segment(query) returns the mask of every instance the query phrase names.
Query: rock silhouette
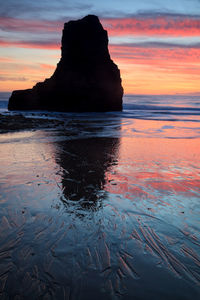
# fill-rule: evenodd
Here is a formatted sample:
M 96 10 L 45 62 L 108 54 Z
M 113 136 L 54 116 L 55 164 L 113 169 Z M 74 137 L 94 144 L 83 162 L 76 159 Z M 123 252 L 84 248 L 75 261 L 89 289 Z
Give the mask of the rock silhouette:
M 108 49 L 108 38 L 107 31 L 104 30 L 97 16 L 89 15 L 82 19 L 65 23 L 63 31 L 61 53 L 61 58 L 54 73 L 50 78 L 38 83 L 31 89 L 13 91 L 9 101 L 8 110 L 39 110 L 62 111 L 114 111 L 122 110 L 122 102 L 123 90 L 121 83 L 120 72 L 116 64 L 111 60 Z

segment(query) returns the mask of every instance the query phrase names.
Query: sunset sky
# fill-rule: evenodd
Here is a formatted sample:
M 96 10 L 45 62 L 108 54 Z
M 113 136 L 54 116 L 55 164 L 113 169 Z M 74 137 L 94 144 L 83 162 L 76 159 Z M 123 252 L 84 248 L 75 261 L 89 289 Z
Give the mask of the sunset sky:
M 109 48 L 111 56 L 120 69 L 124 89 L 126 94 L 165 94 L 188 93 L 200 93 L 200 0 L 122 0 L 81 0 L 59 0 L 55 1 L 49 0 L 38 1 L 24 0 L 4 0 L 0 6 L 0 91 L 11 91 L 15 89 L 31 88 L 37 82 L 49 77 L 53 72 L 60 57 L 60 43 L 63 25 L 68 20 L 81 18 L 88 14 L 98 15 L 109 36 Z

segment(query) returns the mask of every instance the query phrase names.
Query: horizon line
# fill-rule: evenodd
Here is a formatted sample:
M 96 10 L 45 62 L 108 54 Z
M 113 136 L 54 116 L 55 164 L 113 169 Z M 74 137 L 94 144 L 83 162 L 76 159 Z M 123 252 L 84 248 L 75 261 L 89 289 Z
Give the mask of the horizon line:
M 154 93 L 155 94 L 147 93 L 124 93 L 123 97 L 126 96 L 136 96 L 140 97 L 145 96 L 200 96 L 200 90 L 199 92 L 195 92 L 181 93 L 182 92 L 178 93 L 164 93 L 156 94 Z M 12 91 L 0 91 L 0 94 L 11 94 L 14 90 Z

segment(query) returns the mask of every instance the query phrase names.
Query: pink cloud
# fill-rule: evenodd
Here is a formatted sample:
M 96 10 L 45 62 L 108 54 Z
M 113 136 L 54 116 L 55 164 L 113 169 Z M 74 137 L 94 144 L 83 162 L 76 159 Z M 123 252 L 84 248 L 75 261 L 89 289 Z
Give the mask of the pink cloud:
M 5 47 L 13 47 L 30 48 L 47 49 L 49 50 L 56 49 L 56 50 L 60 48 L 60 44 L 53 41 L 51 42 L 50 40 L 49 42 L 45 41 L 13 41 L 2 39 L 0 39 L 0 46 Z
M 106 30 L 107 29 L 110 36 L 142 35 L 151 35 L 156 36 L 160 35 L 165 36 L 200 36 L 200 19 L 196 17 L 177 15 L 170 15 L 166 14 L 160 15 L 153 15 L 134 15 L 128 18 L 102 18 L 101 21 Z M 51 33 L 56 32 L 60 33 L 64 24 L 64 20 L 31 20 L 7 17 L 0 17 L 0 28 L 5 31 L 28 32 L 32 32 L 36 33 L 45 32 Z M 66 23 L 69 18 L 66 18 Z
M 171 61 L 179 63 L 182 62 L 183 64 L 188 63 L 200 64 L 200 48 L 188 48 L 176 47 L 174 48 L 165 46 L 167 47 L 160 48 L 152 45 L 151 47 L 140 46 L 136 46 L 130 47 L 132 46 L 116 45 L 110 45 L 109 47 L 112 57 L 118 60 L 129 62 L 131 61 L 135 64 L 154 64 L 154 65 L 162 63 L 162 65 L 168 65 L 170 60 Z
M 110 36 L 117 36 L 138 35 L 145 35 L 156 36 L 160 35 L 165 36 L 172 36 L 176 37 L 181 36 L 200 36 L 200 19 L 198 18 L 183 16 L 172 16 L 164 15 L 162 16 L 150 16 L 140 17 L 134 16 L 131 18 L 114 19 L 108 18 L 102 20 L 104 27 L 107 29 Z

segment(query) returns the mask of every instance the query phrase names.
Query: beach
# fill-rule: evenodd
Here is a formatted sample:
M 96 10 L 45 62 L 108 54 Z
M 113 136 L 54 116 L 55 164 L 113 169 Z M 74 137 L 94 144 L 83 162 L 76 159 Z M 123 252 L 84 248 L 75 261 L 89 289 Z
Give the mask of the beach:
M 39 112 L 8 112 L 5 105 L 1 105 L 0 132 L 0 299 L 72 299 L 76 300 L 105 299 L 150 299 L 154 300 L 177 299 L 197 299 L 200 295 L 200 205 L 200 107 L 199 96 L 138 96 L 126 95 L 124 99 L 124 108 L 122 112 L 97 113 L 61 113 Z

